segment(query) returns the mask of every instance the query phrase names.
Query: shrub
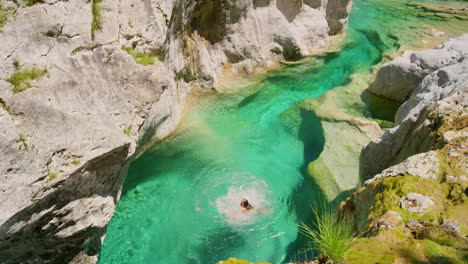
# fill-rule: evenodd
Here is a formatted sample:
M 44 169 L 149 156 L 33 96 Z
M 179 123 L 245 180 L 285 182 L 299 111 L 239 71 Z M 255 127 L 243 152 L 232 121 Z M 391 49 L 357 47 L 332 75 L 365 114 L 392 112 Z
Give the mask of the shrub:
M 11 77 L 6 80 L 11 83 L 13 86 L 12 92 L 16 94 L 17 93 L 21 92 L 33 86 L 30 82 L 32 80 L 38 79 L 42 77 L 47 74 L 47 69 L 39 69 L 34 67 L 34 68 L 25 69 L 21 71 L 15 72 Z
M 321 259 L 325 259 L 334 263 L 342 262 L 350 249 L 356 233 L 354 231 L 354 218 L 346 217 L 338 219 L 330 207 L 322 203 L 322 205 L 313 208 L 314 222 L 313 227 L 304 223 L 301 223 L 299 228 L 301 233 L 311 240 L 309 243 L 309 247 L 305 251 L 314 250 L 318 250 Z

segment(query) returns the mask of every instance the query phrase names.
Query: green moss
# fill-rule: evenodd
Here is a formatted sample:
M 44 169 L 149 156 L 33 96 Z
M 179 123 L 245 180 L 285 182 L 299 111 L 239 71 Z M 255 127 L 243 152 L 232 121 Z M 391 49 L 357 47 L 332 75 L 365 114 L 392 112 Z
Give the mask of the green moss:
M 345 262 L 347 264 L 373 264 L 377 263 L 381 264 L 400 263 L 448 263 L 452 264 L 459 263 L 464 263 L 464 252 L 455 248 L 444 246 L 427 239 L 421 240 L 406 238 L 400 238 L 395 231 L 389 230 L 374 237 L 357 239 L 354 244 L 352 249 L 348 255 Z
M 82 162 L 78 159 L 74 159 L 71 163 L 74 165 L 78 165 Z
M 154 64 L 156 58 L 157 59 L 161 61 L 163 58 L 159 50 L 153 49 L 149 54 L 145 54 L 138 52 L 135 51 L 134 48 L 123 46 L 122 45 L 122 49 L 126 51 L 128 54 L 132 55 L 136 63 L 141 64 L 146 66 L 149 65 Z
M 131 127 L 126 127 L 128 128 L 124 128 L 123 131 L 124 134 L 130 137 L 131 135 Z
M 98 30 L 102 30 L 103 25 L 101 24 L 103 23 L 102 18 L 102 12 L 100 4 L 102 0 L 93 0 L 92 3 L 92 14 L 93 18 L 91 26 L 91 34 L 93 41 L 95 37 L 95 32 Z
M 229 258 L 228 260 L 219 262 L 219 263 L 224 264 L 272 264 L 267 262 L 262 262 L 254 263 L 247 261 L 235 258 Z
M 74 49 L 71 53 L 71 55 L 74 55 L 83 51 L 84 50 L 86 49 L 83 47 L 78 47 Z
M 450 187 L 447 183 L 440 183 L 434 179 L 423 179 L 409 174 L 403 176 L 393 177 L 389 177 L 373 183 L 371 188 L 375 188 L 375 202 L 371 214 L 371 218 L 374 220 L 385 213 L 386 211 L 391 210 L 398 212 L 402 217 L 406 221 L 413 219 L 425 221 L 439 221 L 442 213 L 445 207 L 446 200 Z M 426 212 L 422 213 L 413 213 L 399 207 L 400 198 L 412 192 L 427 196 L 432 198 L 434 202 L 434 206 Z
M 441 173 L 440 178 L 444 180 L 446 176 L 468 176 L 467 172 L 464 170 L 460 168 L 455 167 L 447 156 L 447 150 L 443 149 L 444 150 L 439 150 L 438 153 L 439 169 Z
M 44 1 L 40 0 L 23 0 L 24 3 L 28 6 L 32 6 L 39 3 L 44 3 Z
M 6 80 L 11 83 L 13 86 L 12 92 L 16 94 L 25 90 L 32 87 L 31 80 L 35 80 L 41 78 L 47 74 L 47 69 L 31 68 L 27 69 L 25 69 L 21 71 L 15 72 L 11 77 Z
M 7 23 L 9 16 L 11 16 L 13 14 L 14 10 L 14 8 L 12 7 L 5 8 L 2 2 L 0 2 L 0 32 L 2 32 L 2 30 L 3 26 Z
M 47 176 L 46 183 L 47 183 L 54 180 L 55 179 L 56 179 L 59 173 L 60 172 L 53 172 L 49 171 L 48 174 L 48 178 Z

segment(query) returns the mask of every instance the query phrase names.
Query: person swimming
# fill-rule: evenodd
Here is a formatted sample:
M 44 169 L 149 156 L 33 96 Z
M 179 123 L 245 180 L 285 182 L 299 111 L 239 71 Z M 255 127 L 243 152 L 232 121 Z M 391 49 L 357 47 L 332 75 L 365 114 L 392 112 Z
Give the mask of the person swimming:
M 242 208 L 241 210 L 236 213 L 235 213 L 228 211 L 226 213 L 232 216 L 238 216 L 251 210 L 255 208 L 249 203 L 250 202 L 246 199 L 242 199 L 240 203 L 240 205 Z

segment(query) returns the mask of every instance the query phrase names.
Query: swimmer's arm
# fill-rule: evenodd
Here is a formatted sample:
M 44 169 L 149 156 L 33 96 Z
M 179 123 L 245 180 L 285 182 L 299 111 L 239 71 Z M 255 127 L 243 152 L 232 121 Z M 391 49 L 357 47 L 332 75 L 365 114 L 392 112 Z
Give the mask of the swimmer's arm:
M 238 216 L 245 212 L 246 210 L 247 209 L 242 209 L 236 213 L 234 213 L 230 211 L 226 211 L 226 213 L 232 216 Z

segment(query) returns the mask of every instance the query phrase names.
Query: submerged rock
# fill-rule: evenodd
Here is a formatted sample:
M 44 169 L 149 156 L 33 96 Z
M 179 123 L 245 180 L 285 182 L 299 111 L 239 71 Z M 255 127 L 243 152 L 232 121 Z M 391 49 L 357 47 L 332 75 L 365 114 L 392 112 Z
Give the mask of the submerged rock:
M 336 106 L 334 95 L 332 92 L 327 92 L 317 99 L 306 99 L 303 103 L 303 107 L 314 112 L 320 121 L 323 131 L 325 141 L 325 145 L 319 157 L 310 163 L 307 168 L 308 175 L 312 177 L 314 181 L 322 190 L 329 201 L 334 200 L 338 195 L 344 191 L 348 191 L 356 187 L 360 183 L 358 165 L 359 153 L 362 147 L 372 140 L 377 138 L 383 134 L 376 122 L 371 121 L 358 117 L 348 115 Z

